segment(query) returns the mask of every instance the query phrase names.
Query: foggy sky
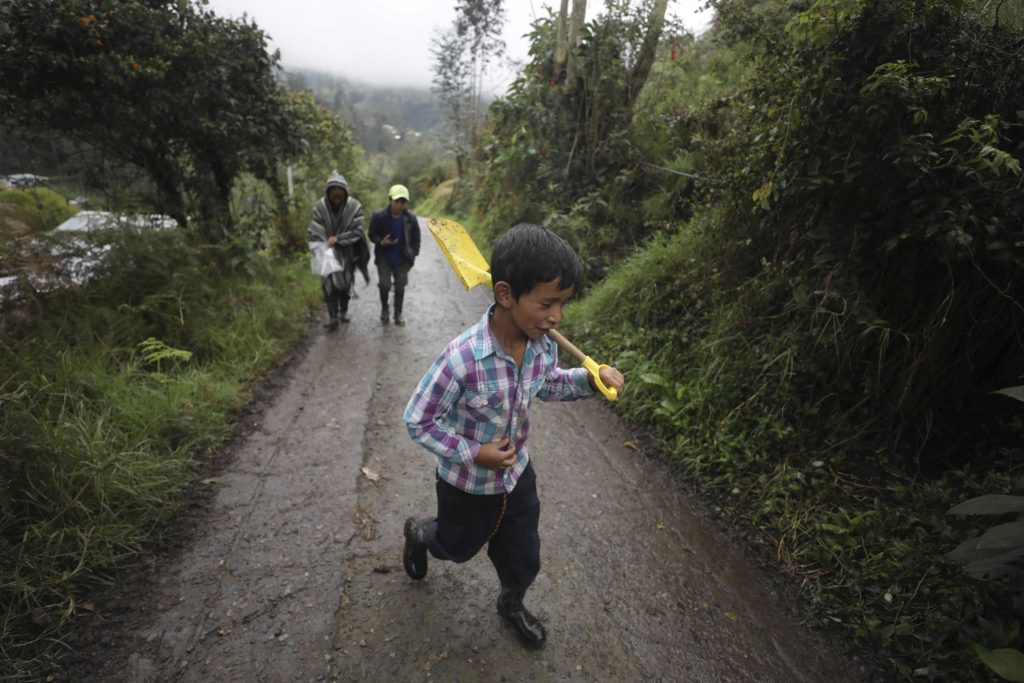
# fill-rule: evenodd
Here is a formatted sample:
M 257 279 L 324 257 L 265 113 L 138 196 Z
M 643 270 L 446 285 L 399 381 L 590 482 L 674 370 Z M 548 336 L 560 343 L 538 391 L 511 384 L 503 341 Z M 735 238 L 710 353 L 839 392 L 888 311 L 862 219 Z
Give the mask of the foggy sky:
M 390 85 L 430 88 L 432 79 L 432 58 L 430 50 L 439 29 L 448 29 L 455 17 L 453 0 L 209 0 L 208 7 L 221 17 L 239 17 L 246 13 L 270 37 L 271 49 L 280 49 L 284 68 L 310 68 L 337 74 L 349 79 L 384 86 Z M 558 5 L 557 0 L 505 0 L 506 22 L 504 36 L 510 57 L 524 63 L 528 56 L 529 42 L 525 37 L 535 16 L 545 16 L 545 7 Z M 700 32 L 710 20 L 711 13 L 694 14 L 704 0 L 670 0 L 669 14 L 678 17 L 691 31 Z M 514 70 L 491 67 L 489 94 L 500 95 L 515 76 Z M 602 0 L 589 0 L 588 20 L 603 8 Z

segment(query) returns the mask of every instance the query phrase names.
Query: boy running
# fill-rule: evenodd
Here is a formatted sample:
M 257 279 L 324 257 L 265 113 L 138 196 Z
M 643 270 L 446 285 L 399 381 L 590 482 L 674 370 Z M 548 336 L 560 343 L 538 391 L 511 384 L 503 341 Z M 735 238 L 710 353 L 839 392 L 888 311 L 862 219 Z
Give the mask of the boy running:
M 573 400 L 594 396 L 595 388 L 585 368 L 562 369 L 557 366 L 556 344 L 545 334 L 559 324 L 566 303 L 573 295 L 580 281 L 580 260 L 570 245 L 547 228 L 523 223 L 510 229 L 494 246 L 491 262 L 494 302 L 479 322 L 451 341 L 420 381 L 404 412 L 404 420 L 412 438 L 436 456 L 437 518 L 406 519 L 403 565 L 410 577 L 419 581 L 427 574 L 427 553 L 438 559 L 465 563 L 485 545 L 501 585 L 496 611 L 514 626 L 526 645 L 542 647 L 546 639 L 544 624 L 523 606 L 523 597 L 540 570 L 539 507 L 534 473 L 527 448 L 529 406 L 534 397 L 544 400 Z M 615 368 L 601 368 L 601 382 L 622 392 L 624 376 Z

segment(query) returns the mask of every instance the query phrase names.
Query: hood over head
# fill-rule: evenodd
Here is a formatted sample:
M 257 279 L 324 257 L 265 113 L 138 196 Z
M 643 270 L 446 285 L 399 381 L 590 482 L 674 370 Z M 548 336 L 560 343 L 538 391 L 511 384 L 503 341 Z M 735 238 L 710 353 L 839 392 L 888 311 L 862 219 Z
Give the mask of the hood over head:
M 336 170 L 331 173 L 326 185 L 326 192 L 329 192 L 332 187 L 342 187 L 348 195 L 349 187 L 347 181 L 343 175 Z

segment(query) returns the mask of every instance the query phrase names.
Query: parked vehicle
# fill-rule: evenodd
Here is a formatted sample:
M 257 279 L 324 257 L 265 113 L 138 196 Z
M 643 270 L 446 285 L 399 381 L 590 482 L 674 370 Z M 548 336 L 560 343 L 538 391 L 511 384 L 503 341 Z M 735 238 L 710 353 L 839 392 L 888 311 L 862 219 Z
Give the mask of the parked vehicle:
M 39 186 L 49 184 L 49 178 L 45 176 L 40 176 L 32 174 L 25 173 L 10 175 L 3 178 L 14 188 L 26 188 Z

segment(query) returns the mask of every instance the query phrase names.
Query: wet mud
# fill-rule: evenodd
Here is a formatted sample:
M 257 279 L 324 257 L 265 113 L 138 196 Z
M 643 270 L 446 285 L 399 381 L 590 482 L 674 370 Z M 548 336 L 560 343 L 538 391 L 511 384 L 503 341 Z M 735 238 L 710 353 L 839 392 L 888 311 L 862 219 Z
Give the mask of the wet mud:
M 358 284 L 350 323 L 331 333 L 312 325 L 307 341 L 238 424 L 238 435 L 221 453 L 184 516 L 175 545 L 125 573 L 115 586 L 94 596 L 69 641 L 68 681 L 649 681 L 795 683 L 866 681 L 862 668 L 832 641 L 801 627 L 795 606 L 678 482 L 667 465 L 635 445 L 644 442 L 600 400 L 536 405 L 531 420 L 531 448 L 541 502 L 541 572 L 525 604 L 547 624 L 548 642 L 542 651 L 525 650 L 495 611 L 498 583 L 485 553 L 462 565 L 433 561 L 424 581 L 411 581 L 401 568 L 402 526 L 407 516 L 433 514 L 433 457 L 410 441 L 400 418 L 409 395 L 430 362 L 452 337 L 479 318 L 489 302 L 488 292 L 463 290 L 424 227 L 424 251 L 410 275 L 404 327 L 380 325 L 376 281 Z

